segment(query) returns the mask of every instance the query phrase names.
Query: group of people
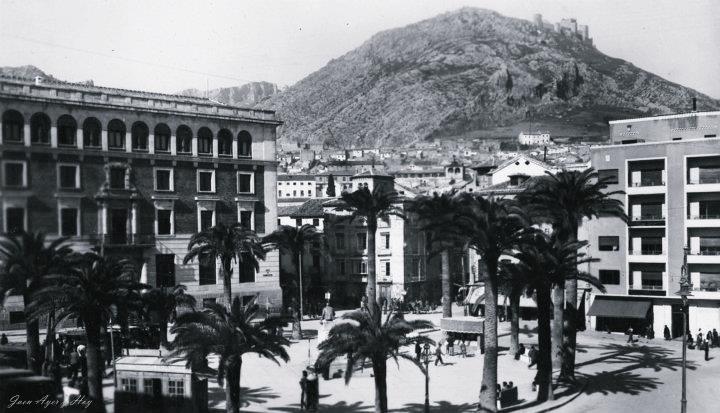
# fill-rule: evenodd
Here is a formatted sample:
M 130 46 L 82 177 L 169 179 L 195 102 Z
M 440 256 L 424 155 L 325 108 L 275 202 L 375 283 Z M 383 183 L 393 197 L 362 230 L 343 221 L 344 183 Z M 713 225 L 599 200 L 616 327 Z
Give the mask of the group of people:
M 319 402 L 319 383 L 317 375 L 311 371 L 303 370 L 302 373 L 302 377 L 300 381 L 301 393 L 300 410 L 317 411 Z
M 453 338 L 448 338 L 446 342 L 440 340 L 437 344 L 433 353 L 435 357 L 434 365 L 436 366 L 440 364 L 444 366 L 446 364 L 443 359 L 443 355 L 447 354 L 449 356 L 455 356 L 455 344 Z M 459 348 L 459 355 L 466 359 L 467 356 L 467 345 L 465 341 L 460 341 Z M 421 359 L 423 349 L 422 348 L 419 342 L 416 342 L 414 348 L 415 356 L 418 361 Z M 446 348 L 446 353 L 442 351 L 443 343 Z
M 708 330 L 706 334 L 703 334 L 702 329 L 698 329 L 697 337 L 694 340 L 692 335 L 689 331 L 687 340 L 688 344 L 688 348 L 692 349 L 696 348 L 701 351 L 705 350 L 705 360 L 708 361 L 709 359 L 709 349 L 712 347 L 720 347 L 720 337 L 716 329 L 711 330 L 713 331 Z

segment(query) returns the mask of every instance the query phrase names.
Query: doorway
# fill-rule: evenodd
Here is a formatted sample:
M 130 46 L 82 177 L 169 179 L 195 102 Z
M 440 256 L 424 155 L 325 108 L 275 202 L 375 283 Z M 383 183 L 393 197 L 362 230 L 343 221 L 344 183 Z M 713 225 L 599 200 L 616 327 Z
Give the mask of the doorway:
M 672 322 L 671 333 L 673 338 L 681 337 L 683 333 L 683 316 L 682 305 L 672 305 Z M 692 331 L 690 327 L 689 320 L 689 315 L 685 314 L 687 325 L 687 331 Z
M 127 209 L 111 209 L 111 220 L 110 224 L 111 232 L 111 239 L 113 243 L 121 244 L 125 244 L 127 241 L 127 223 L 128 213 Z

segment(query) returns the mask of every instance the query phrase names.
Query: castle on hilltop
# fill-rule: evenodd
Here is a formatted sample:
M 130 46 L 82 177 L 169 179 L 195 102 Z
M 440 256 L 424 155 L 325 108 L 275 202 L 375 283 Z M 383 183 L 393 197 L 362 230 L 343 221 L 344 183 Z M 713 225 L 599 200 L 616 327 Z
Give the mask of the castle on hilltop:
M 576 18 L 563 18 L 560 22 L 553 24 L 542 19 L 542 15 L 538 13 L 534 15 L 533 20 L 535 27 L 542 30 L 551 30 L 569 36 L 576 36 L 585 42 L 592 44 L 592 40 L 589 36 L 589 29 L 588 25 L 578 25 Z

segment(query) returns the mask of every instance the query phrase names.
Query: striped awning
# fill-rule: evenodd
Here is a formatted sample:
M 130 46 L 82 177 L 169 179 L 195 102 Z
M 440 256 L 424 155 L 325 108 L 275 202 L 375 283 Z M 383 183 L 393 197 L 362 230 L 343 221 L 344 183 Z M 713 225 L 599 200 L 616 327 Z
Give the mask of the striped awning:
M 593 316 L 616 318 L 630 318 L 645 319 L 651 306 L 651 302 L 647 300 L 627 300 L 602 297 L 596 297 L 586 315 Z
M 442 318 L 441 321 L 440 326 L 443 331 L 460 333 L 483 334 L 484 328 L 484 318 L 476 317 L 459 317 L 455 318 Z

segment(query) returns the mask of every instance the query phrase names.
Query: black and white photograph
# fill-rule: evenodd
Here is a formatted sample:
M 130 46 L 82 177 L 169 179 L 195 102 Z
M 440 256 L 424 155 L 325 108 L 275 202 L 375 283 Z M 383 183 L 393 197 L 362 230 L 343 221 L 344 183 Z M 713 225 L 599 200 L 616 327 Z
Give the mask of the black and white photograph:
M 459 413 L 463 412 L 576 413 L 702 413 L 720 410 L 720 0 L 0 0 L 0 413 Z

